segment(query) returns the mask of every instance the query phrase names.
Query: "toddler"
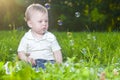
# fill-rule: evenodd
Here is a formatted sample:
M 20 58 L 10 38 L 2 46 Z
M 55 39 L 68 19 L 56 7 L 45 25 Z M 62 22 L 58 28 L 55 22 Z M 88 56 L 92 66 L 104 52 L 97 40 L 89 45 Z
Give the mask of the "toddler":
M 54 62 L 58 63 L 62 63 L 62 57 L 61 48 L 58 43 L 55 36 L 50 32 L 48 30 L 48 13 L 47 9 L 43 6 L 39 4 L 31 4 L 31 5 L 27 7 L 25 14 L 25 22 L 26 20 L 28 27 L 29 25 L 30 30 L 27 32 L 25 34 L 22 38 L 18 47 L 18 56 L 21 60 L 31 63 L 33 67 L 38 66 L 36 67 L 40 67 L 44 69 L 45 67 L 44 63 L 49 62 L 54 63 Z

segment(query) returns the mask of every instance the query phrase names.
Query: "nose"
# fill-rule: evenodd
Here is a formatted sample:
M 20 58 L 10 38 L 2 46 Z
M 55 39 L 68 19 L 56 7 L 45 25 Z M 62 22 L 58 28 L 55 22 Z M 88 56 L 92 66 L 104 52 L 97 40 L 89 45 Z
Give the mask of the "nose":
M 47 25 L 47 24 L 44 20 L 42 23 L 44 26 Z
M 42 23 L 42 27 L 45 28 L 47 27 L 48 23 L 44 21 Z

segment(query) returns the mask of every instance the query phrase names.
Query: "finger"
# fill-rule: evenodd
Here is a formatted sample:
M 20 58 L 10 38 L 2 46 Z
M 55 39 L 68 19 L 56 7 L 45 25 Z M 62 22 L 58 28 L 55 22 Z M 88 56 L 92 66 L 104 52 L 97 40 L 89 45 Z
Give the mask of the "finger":
M 31 65 L 31 59 L 29 58 L 28 57 L 27 62 L 29 62 Z
M 36 65 L 36 63 L 34 59 L 32 57 L 31 61 L 32 65 Z
M 30 53 L 26 53 L 26 56 L 29 57 L 30 55 Z

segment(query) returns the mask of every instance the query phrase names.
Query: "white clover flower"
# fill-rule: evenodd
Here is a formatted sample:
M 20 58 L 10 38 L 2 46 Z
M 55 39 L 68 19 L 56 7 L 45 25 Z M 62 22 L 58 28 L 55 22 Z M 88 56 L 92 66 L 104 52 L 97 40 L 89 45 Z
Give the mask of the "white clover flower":
M 98 51 L 101 52 L 102 51 L 101 47 L 97 47 Z
M 36 73 L 40 72 L 39 67 L 36 67 L 35 69 Z
M 113 73 L 115 76 L 119 75 L 119 73 L 117 69 L 113 69 Z
M 7 74 L 11 74 L 9 67 L 8 68 L 9 62 L 7 62 L 4 66 L 6 73 Z
M 90 68 L 90 73 L 92 74 L 96 73 L 95 72 L 93 68 Z
M 98 67 L 98 71 L 97 75 L 100 76 L 102 74 L 100 73 L 104 71 L 104 68 L 100 67 L 99 69 Z
M 92 37 L 95 42 L 96 40 L 96 36 L 94 36 Z
M 17 73 L 20 69 L 21 71 L 21 68 L 19 64 L 17 63 L 16 62 L 15 70 Z
M 83 48 L 81 52 L 83 52 L 81 53 L 85 55 L 87 52 L 86 48 Z
M 67 67 L 69 66 L 69 63 L 68 64 L 67 62 L 63 64 Z
M 73 67 L 71 67 L 70 70 L 70 72 L 75 72 L 75 68 Z
M 74 40 L 70 40 L 70 45 L 73 46 L 74 44 Z

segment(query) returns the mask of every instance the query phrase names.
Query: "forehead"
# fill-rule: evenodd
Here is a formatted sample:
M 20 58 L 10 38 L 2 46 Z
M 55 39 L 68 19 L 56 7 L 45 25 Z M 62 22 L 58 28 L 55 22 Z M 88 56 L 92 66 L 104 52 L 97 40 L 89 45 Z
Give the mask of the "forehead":
M 44 18 L 48 18 L 48 13 L 38 11 L 34 11 L 32 12 L 30 17 L 33 18 L 37 18 L 41 19 Z

